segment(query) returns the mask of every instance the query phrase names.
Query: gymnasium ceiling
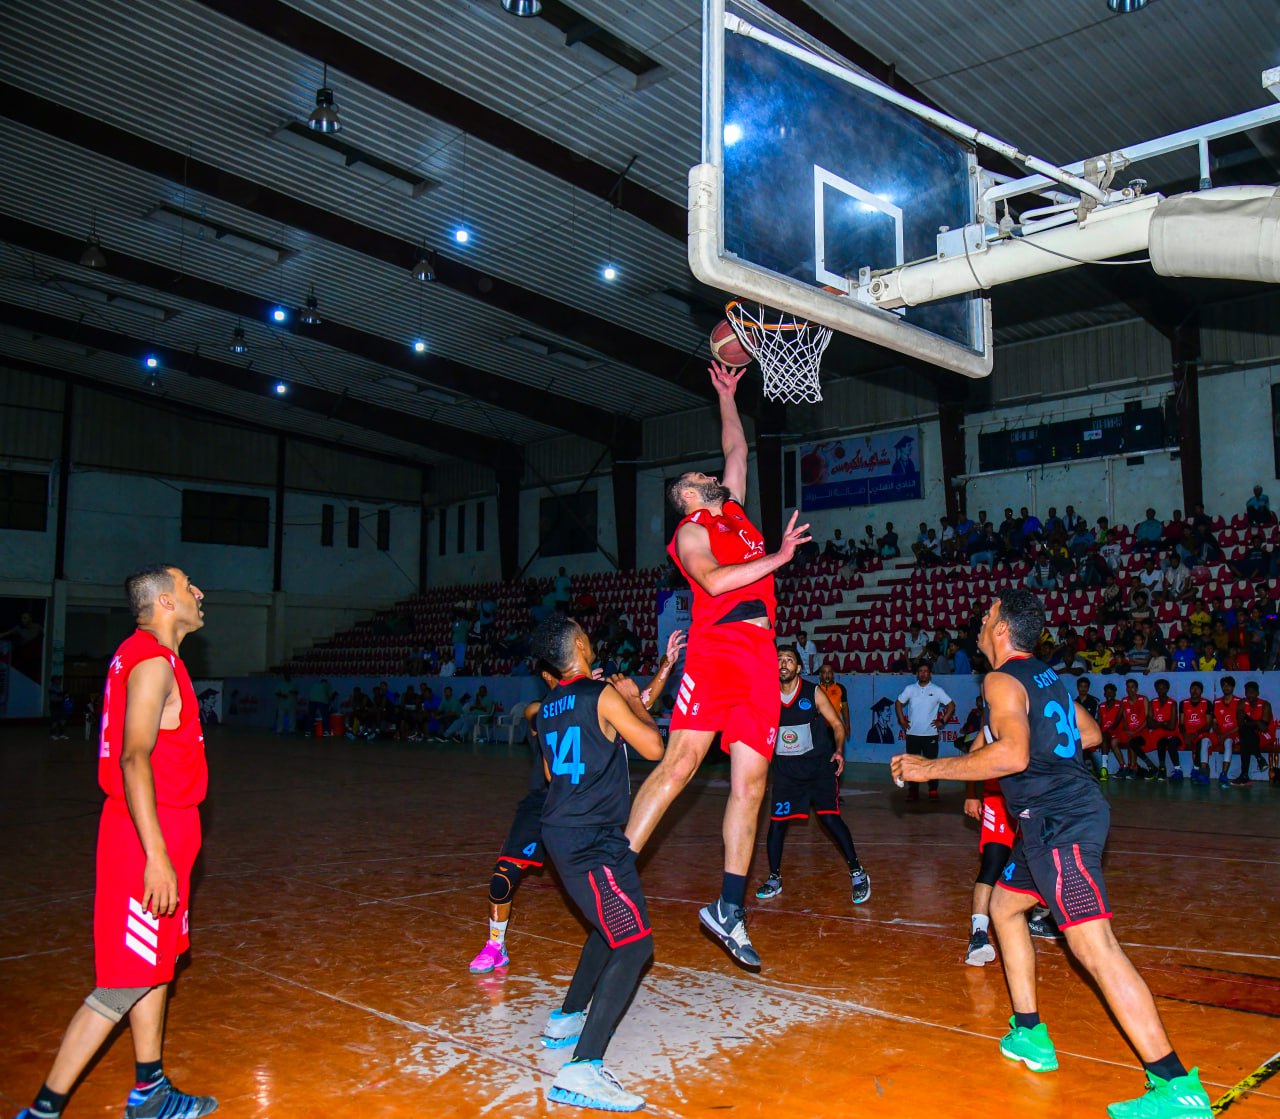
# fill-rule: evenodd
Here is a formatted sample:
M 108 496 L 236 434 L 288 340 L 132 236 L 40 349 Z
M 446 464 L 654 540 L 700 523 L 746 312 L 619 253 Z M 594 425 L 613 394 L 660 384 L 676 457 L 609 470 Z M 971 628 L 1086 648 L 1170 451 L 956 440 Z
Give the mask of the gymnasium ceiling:
M 547 0 L 542 18 L 513 19 L 493 0 L 78 0 L 75 4 L 5 0 L 0 60 L 0 358 L 15 368 L 55 369 L 192 408 L 425 463 L 452 456 L 491 466 L 507 449 L 568 432 L 638 455 L 640 421 L 707 402 L 704 340 L 721 297 L 691 280 L 684 251 L 686 171 L 699 157 L 701 16 L 697 0 Z M 770 6 L 872 73 L 1045 157 L 1067 161 L 1268 103 L 1258 75 L 1280 61 L 1280 9 L 1273 0 L 1153 0 L 1138 14 L 1110 15 L 1103 0 L 893 0 L 778 0 Z M 1196 304 L 1230 295 L 1225 288 L 1160 281 L 1144 269 L 1086 268 L 994 292 L 998 344 L 1143 315 L 1168 334 Z M 1280 129 L 1214 146 L 1216 183 L 1280 181 Z M 325 62 L 344 128 L 333 138 L 375 159 L 354 162 L 286 131 L 313 109 Z M 827 376 L 856 376 L 897 365 L 895 354 L 841 338 L 825 359 Z M 1194 159 L 1186 155 L 1143 170 L 1156 188 L 1193 181 Z M 104 271 L 78 265 L 92 221 L 109 264 Z M 432 250 L 436 280 L 423 284 L 409 274 L 422 246 Z M 298 316 L 313 288 L 322 322 L 307 327 Z M 144 388 L 143 354 L 160 355 L 155 387 Z M 267 324 L 275 303 L 290 309 L 284 328 Z M 228 352 L 235 327 L 244 329 L 247 354 Z M 606 284 L 599 270 L 611 258 L 621 276 Z M 464 247 L 452 235 L 463 223 L 473 236 Z

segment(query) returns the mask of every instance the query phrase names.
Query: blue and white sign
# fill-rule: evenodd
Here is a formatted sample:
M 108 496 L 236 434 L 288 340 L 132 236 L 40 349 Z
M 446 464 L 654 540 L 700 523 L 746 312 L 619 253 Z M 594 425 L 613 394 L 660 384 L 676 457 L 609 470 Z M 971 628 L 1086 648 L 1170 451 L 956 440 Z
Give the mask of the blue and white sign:
M 800 456 L 801 504 L 805 511 L 868 505 L 919 499 L 923 496 L 919 427 L 909 427 L 812 444 L 803 448 Z

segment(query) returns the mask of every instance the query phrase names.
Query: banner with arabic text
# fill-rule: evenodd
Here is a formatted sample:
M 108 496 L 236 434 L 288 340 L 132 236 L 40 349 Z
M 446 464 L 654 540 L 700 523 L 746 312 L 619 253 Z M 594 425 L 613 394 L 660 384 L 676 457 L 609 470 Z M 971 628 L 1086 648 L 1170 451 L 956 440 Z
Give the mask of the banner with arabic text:
M 800 450 L 801 506 L 806 511 L 869 505 L 919 499 L 923 496 L 920 431 L 917 426 L 854 436 L 807 445 Z

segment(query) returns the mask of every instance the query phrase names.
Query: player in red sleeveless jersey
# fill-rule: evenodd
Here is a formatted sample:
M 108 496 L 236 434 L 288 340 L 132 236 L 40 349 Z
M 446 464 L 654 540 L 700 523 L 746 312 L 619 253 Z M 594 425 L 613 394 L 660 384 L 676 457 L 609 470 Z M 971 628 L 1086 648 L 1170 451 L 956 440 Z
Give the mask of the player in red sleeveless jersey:
M 1096 748 L 1104 755 L 1103 774 L 1106 773 L 1105 757 L 1114 753 L 1117 768 L 1116 777 L 1121 777 L 1124 772 L 1124 759 L 1116 736 L 1120 731 L 1123 712 L 1117 697 L 1117 689 L 1114 684 L 1106 683 L 1103 689 L 1104 699 L 1099 703 L 1097 720 L 1102 734 L 1101 744 Z
M 1240 774 L 1232 784 L 1249 785 L 1253 759 L 1257 758 L 1259 768 L 1263 768 L 1262 754 L 1270 754 L 1274 760 L 1275 739 L 1272 733 L 1273 716 L 1270 702 L 1261 698 L 1258 683 L 1251 681 L 1245 684 L 1245 696 L 1241 706 L 1241 749 L 1240 753 L 1241 765 Z
M 1206 746 L 1212 746 L 1212 705 L 1203 695 L 1203 685 L 1198 681 L 1193 681 L 1189 688 L 1189 698 L 1181 701 L 1179 708 L 1181 731 L 1184 744 L 1192 752 L 1192 765 L 1190 779 L 1194 784 L 1208 784 L 1207 756 L 1203 752 Z
M 767 554 L 763 536 L 748 518 L 741 504 L 746 492 L 748 447 L 734 395 L 743 370 L 713 364 L 709 370 L 719 401 L 725 464 L 722 480 L 697 471 L 684 473 L 668 485 L 668 500 L 683 517 L 667 550 L 690 585 L 693 600 L 686 663 L 672 716 L 667 753 L 637 793 L 626 832 L 634 850 L 641 850 L 672 801 L 692 778 L 718 732 L 731 762 L 731 788 L 724 819 L 725 862 L 720 899 L 700 911 L 700 921 L 743 967 L 759 968 L 759 959 L 745 929 L 745 886 L 779 720 L 780 702 L 774 627 L 776 610 L 773 573 L 790 561 L 797 547 L 810 539 L 793 513 L 777 553 Z
M 1179 782 L 1185 778 L 1180 765 L 1178 715 L 1177 704 L 1169 694 L 1170 688 L 1169 681 L 1162 678 L 1155 681 L 1156 696 L 1150 700 L 1149 721 L 1149 735 L 1144 746 L 1148 754 L 1153 748 L 1158 751 L 1159 767 L 1158 779 Z M 1172 761 L 1172 772 L 1167 767 L 1168 760 Z
M 1116 736 L 1116 741 L 1127 750 L 1129 762 L 1128 771 L 1123 770 L 1116 776 L 1138 779 L 1156 776 L 1156 768 L 1146 756 L 1146 745 L 1151 736 L 1148 724 L 1149 714 L 1149 699 L 1140 693 L 1137 679 L 1129 678 L 1125 683 L 1126 695 L 1120 702 L 1122 721 Z M 1141 760 L 1142 768 L 1138 767 Z
M 159 564 L 131 575 L 125 585 L 138 627 L 120 647 L 110 663 L 104 698 L 99 757 L 99 782 L 106 796 L 99 828 L 94 922 L 96 987 L 71 1020 L 52 1068 L 34 1102 L 18 1119 L 58 1119 L 75 1083 L 127 1013 L 136 1061 L 136 1082 L 125 1107 L 125 1119 L 198 1119 L 216 1110 L 217 1100 L 180 1093 L 162 1072 L 162 1048 L 168 988 L 178 956 L 187 949 L 190 873 L 202 841 L 198 807 L 205 797 L 208 777 L 198 701 L 178 649 L 185 636 L 203 627 L 202 593 L 179 568 Z
M 1229 772 L 1233 749 L 1240 741 L 1241 700 L 1234 694 L 1235 680 L 1230 676 L 1223 676 L 1218 682 L 1222 695 L 1213 701 L 1213 724 L 1211 752 L 1222 751 L 1223 757 L 1218 782 L 1222 788 L 1230 785 Z

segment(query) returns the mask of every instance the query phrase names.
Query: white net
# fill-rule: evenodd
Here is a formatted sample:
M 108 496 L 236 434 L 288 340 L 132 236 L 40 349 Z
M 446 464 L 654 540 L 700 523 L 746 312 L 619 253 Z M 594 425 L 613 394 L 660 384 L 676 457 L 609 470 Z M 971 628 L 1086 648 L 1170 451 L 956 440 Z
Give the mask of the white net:
M 771 400 L 786 403 L 815 403 L 822 400 L 819 373 L 821 358 L 831 338 L 831 329 L 808 323 L 789 314 L 735 300 L 726 306 L 726 316 L 743 345 L 758 362 L 762 370 L 764 395 Z

